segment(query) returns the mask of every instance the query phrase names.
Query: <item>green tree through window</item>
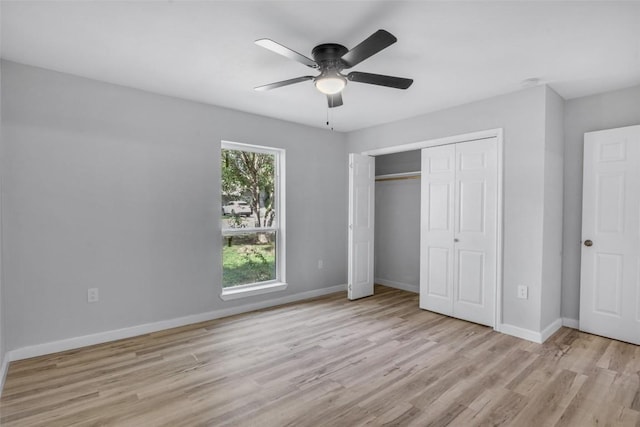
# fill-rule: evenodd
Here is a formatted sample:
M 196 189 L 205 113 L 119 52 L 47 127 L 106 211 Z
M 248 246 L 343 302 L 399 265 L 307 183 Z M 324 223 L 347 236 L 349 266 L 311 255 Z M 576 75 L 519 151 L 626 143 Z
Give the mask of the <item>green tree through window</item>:
M 225 197 L 228 201 L 236 197 L 247 198 L 255 217 L 255 227 L 268 227 L 272 226 L 275 214 L 273 203 L 274 199 L 274 155 L 244 151 L 226 149 L 222 149 L 222 186 L 223 204 Z

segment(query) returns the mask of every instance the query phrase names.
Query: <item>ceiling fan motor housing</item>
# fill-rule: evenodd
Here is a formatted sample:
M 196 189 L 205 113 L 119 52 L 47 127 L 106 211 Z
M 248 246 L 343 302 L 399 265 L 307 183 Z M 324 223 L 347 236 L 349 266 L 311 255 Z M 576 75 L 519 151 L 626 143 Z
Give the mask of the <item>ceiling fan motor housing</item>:
M 315 61 L 319 64 L 319 68 L 321 71 L 326 70 L 333 70 L 340 71 L 345 67 L 345 63 L 340 59 L 344 54 L 348 52 L 347 48 L 339 44 L 329 43 L 325 44 L 321 44 L 313 48 L 312 55 Z

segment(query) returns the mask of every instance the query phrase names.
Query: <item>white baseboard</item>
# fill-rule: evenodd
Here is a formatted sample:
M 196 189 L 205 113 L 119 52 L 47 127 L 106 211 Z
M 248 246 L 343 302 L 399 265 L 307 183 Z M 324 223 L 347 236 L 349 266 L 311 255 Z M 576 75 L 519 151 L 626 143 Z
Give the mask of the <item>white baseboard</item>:
M 3 354 L 5 355 L 0 355 L 1 359 L 0 368 L 0 397 L 1 397 L 8 368 L 9 362 L 9 358 L 8 354 Z
M 166 320 L 98 333 L 51 342 L 24 347 L 7 352 L 4 359 L 5 365 L 9 362 L 78 348 L 146 334 L 163 330 L 215 319 L 298 301 L 343 291 L 346 291 L 346 284 L 329 287 L 295 294 L 244 305 Z
M 388 280 L 387 279 L 375 278 L 374 281 L 377 284 L 383 285 L 389 287 L 407 291 L 415 293 L 419 293 L 419 286 Z
M 563 326 L 563 322 L 561 318 L 558 318 L 545 328 L 541 333 L 541 339 L 540 343 L 543 343 Z
M 541 343 L 541 333 L 531 330 L 507 324 L 501 324 L 495 329 L 499 332 L 537 343 Z
M 562 327 L 563 323 L 562 319 L 558 318 L 543 330 L 539 332 L 507 324 L 501 324 L 495 329 L 499 332 L 537 343 L 542 344 L 543 343 L 558 330 Z
M 566 327 L 575 329 L 579 329 L 579 320 L 570 318 L 562 318 L 562 325 Z

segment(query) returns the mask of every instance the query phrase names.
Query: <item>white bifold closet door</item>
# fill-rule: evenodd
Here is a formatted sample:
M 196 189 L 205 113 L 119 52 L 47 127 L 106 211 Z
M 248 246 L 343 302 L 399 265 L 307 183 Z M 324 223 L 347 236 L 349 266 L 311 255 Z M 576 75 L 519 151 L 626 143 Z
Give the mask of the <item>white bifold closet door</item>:
M 374 217 L 375 211 L 374 207 L 375 201 L 375 158 L 370 156 L 352 153 L 349 156 L 349 226 L 348 233 L 348 298 L 352 300 L 374 295 L 374 240 L 375 224 Z
M 584 163 L 583 186 L 581 280 L 579 325 L 581 330 L 633 343 L 640 344 L 640 125 L 617 129 L 586 133 L 584 143 Z
M 497 138 L 479 140 L 422 149 L 421 206 L 421 243 L 420 308 L 494 327 L 496 279 L 497 227 Z

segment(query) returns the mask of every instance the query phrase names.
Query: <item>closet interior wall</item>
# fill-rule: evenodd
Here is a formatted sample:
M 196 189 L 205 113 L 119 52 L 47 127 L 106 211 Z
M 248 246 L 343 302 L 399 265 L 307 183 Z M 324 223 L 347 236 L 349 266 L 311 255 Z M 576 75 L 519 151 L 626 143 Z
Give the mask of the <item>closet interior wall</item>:
M 419 292 L 420 274 L 420 186 L 421 154 L 419 150 L 384 155 L 376 156 L 375 217 L 375 283 L 415 292 Z M 394 174 L 410 174 L 397 178 L 393 177 Z

